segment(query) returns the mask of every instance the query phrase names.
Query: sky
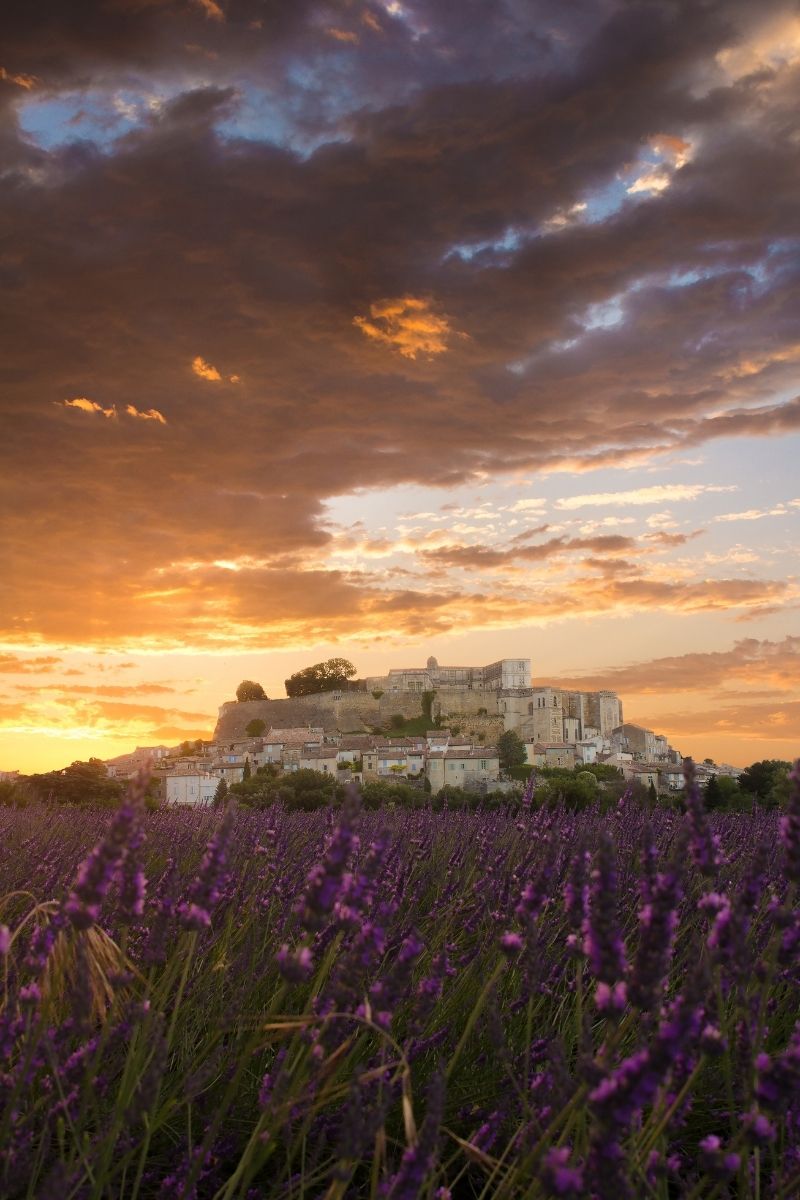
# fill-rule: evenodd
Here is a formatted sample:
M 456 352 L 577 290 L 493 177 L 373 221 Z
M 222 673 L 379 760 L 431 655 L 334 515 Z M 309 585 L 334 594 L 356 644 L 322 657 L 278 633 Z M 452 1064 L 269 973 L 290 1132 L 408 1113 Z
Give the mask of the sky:
M 0 769 L 31 772 L 212 733 L 218 707 L 248 677 L 279 698 L 287 674 L 332 655 L 349 657 L 361 676 L 426 661 L 480 665 L 504 656 L 530 657 L 534 682 L 619 690 L 627 717 L 667 734 L 682 752 L 740 764 L 800 752 L 800 127 L 800 14 L 786 0 L 458 0 L 46 0 L 7 6 L 0 20 L 0 269 L 5 313 L 0 328 Z

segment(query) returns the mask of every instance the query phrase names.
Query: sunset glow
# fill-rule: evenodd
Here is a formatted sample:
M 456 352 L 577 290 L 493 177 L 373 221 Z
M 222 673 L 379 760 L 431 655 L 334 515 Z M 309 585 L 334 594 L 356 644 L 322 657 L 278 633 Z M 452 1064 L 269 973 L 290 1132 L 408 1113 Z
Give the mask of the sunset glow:
M 50 0 L 6 13 L 0 71 L 4 324 L 0 456 L 0 770 L 40 771 L 83 758 L 211 734 L 219 705 L 248 677 L 279 698 L 287 675 L 326 657 L 345 654 L 365 677 L 399 666 L 529 657 L 536 683 L 619 691 L 627 718 L 663 732 L 682 751 L 743 765 L 761 757 L 791 759 L 800 748 L 800 245 L 796 113 L 800 71 L 800 27 L 792 4 L 555 3 L 478 5 L 480 21 L 439 0 L 311 4 Z

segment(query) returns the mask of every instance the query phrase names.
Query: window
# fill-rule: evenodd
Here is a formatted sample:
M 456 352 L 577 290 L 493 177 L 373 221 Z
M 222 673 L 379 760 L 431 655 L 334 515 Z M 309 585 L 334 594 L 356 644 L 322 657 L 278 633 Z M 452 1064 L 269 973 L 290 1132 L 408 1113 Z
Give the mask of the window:
M 488 765 L 486 760 L 481 760 L 480 766 L 481 765 L 481 770 L 486 770 Z
M 533 715 L 534 709 L 533 703 L 529 703 L 528 706 L 528 715 Z

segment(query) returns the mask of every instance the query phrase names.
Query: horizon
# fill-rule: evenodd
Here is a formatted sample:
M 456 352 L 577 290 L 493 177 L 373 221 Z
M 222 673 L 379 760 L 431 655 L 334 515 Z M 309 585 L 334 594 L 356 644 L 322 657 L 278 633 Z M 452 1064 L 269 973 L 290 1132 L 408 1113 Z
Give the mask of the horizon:
M 276 4 L 262 0 L 168 0 L 158 4 L 47 1 L 4 13 L 0 84 L 1 219 L 7 247 L 1 266 L 9 311 L 4 332 L 0 454 L 0 768 L 29 774 L 146 745 L 210 736 L 219 706 L 249 677 L 277 699 L 289 674 L 334 655 L 351 659 L 362 677 L 394 666 L 529 658 L 535 684 L 619 692 L 627 720 L 656 730 L 684 753 L 739 765 L 800 753 L 800 242 L 795 121 L 800 67 L 800 17 L 788 0 L 637 3 L 473 2 L 465 12 L 440 0 Z

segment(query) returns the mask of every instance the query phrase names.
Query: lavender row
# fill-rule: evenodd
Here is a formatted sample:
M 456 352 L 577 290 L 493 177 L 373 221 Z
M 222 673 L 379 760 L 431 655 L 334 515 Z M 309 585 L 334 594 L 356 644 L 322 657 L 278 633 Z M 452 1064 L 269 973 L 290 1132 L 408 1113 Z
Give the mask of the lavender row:
M 486 812 L 363 811 L 354 791 L 340 809 L 312 812 L 146 810 L 141 777 L 105 829 L 101 813 L 39 809 L 0 812 L 0 1195 L 11 1197 L 248 1197 L 599 1197 L 794 1197 L 800 1190 L 800 764 L 785 813 L 707 814 L 687 764 L 687 811 L 645 809 L 624 799 L 613 813 L 536 808 L 528 792 L 521 808 Z

